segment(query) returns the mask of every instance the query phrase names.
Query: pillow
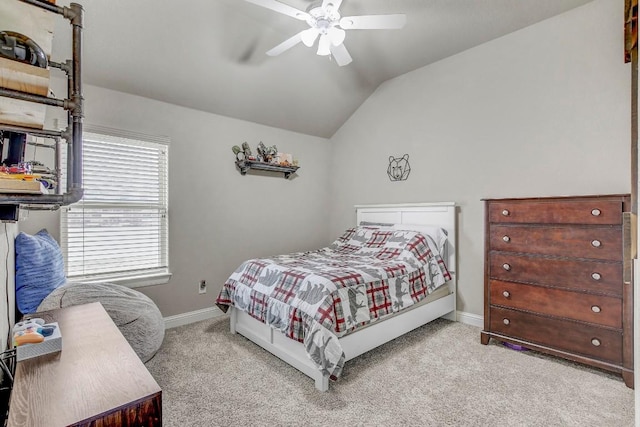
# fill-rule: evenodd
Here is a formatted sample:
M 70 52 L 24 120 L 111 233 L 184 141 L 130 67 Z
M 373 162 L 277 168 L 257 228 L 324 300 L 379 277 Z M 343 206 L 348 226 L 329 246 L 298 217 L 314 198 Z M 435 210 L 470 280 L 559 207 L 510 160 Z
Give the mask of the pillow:
M 365 221 L 360 221 L 359 226 L 392 226 L 395 224 L 391 223 L 373 222 Z
M 63 256 L 57 241 L 44 229 L 34 235 L 30 235 L 23 232 L 19 233 L 15 240 L 16 264 L 16 300 L 19 311 L 23 314 L 35 313 L 41 301 L 55 289 L 66 282 Z
M 415 231 L 430 237 L 432 238 L 427 240 L 429 245 L 432 250 L 437 251 L 440 255 L 444 256 L 444 250 L 448 235 L 446 230 L 438 226 L 433 225 L 413 224 L 399 224 L 376 222 L 360 221 L 359 226 L 364 227 L 373 227 L 382 229 L 401 230 Z
M 411 224 L 395 224 L 391 227 L 396 230 L 407 230 L 419 232 L 427 236 L 430 236 L 433 240 L 435 242 L 436 248 L 432 248 L 428 238 L 427 240 L 432 250 L 437 249 L 438 253 L 444 256 L 444 246 L 447 240 L 448 236 L 446 230 L 438 226 L 431 225 Z

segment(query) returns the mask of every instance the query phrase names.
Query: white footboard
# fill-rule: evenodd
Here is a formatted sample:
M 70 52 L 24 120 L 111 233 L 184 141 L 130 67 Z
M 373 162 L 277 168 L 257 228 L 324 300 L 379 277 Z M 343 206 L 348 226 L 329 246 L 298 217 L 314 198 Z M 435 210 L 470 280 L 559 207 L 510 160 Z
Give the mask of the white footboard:
M 345 361 L 349 360 L 407 333 L 412 330 L 440 317 L 450 314 L 455 314 L 455 293 L 450 293 L 444 297 L 434 301 L 400 313 L 388 319 L 373 324 L 339 339 L 345 354 Z M 232 333 L 239 333 L 315 380 L 315 387 L 321 391 L 327 391 L 329 386 L 329 380 L 327 376 L 322 374 L 317 367 L 309 358 L 303 344 L 288 338 L 283 334 L 255 319 L 246 313 L 231 307 L 231 322 L 230 329 Z
M 316 388 L 321 391 L 328 391 L 328 377 L 323 375 L 308 357 L 303 344 L 293 340 L 287 337 L 279 331 L 275 330 L 244 312 L 231 307 L 231 324 L 230 328 L 232 333 L 239 333 L 300 371 L 315 380 Z

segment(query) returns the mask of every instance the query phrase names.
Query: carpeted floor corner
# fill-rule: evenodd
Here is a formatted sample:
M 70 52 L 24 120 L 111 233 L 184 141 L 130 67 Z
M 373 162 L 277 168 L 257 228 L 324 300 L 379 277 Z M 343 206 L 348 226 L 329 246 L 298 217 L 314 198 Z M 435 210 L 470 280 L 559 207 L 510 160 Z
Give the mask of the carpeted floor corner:
M 329 393 L 316 391 L 312 380 L 243 337 L 229 334 L 229 318 L 225 316 L 168 330 L 161 349 L 146 365 L 163 390 L 163 425 L 168 427 L 207 426 L 491 426 L 634 426 L 634 396 L 619 376 L 534 352 L 517 352 L 492 341 L 487 347 L 480 344 L 480 329 L 460 323 L 439 319 L 347 363 L 339 381 L 330 383 Z

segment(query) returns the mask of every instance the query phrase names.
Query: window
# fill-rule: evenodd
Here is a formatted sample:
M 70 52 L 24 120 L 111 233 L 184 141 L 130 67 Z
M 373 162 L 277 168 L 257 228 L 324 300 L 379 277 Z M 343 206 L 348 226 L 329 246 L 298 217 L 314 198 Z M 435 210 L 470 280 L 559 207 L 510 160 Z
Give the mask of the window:
M 117 131 L 93 130 L 83 134 L 83 199 L 77 203 L 61 209 L 61 246 L 64 254 L 67 277 L 71 280 L 96 281 L 109 281 L 126 284 L 132 287 L 163 283 L 170 277 L 168 265 L 168 140 L 154 137 L 126 134 Z

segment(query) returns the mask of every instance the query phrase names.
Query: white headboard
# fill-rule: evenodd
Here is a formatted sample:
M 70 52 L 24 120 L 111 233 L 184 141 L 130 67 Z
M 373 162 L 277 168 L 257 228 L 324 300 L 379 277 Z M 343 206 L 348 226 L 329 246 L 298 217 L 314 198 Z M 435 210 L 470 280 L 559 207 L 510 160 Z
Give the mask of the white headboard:
M 446 254 L 443 255 L 449 272 L 454 275 L 457 270 L 457 238 L 456 215 L 456 207 L 455 202 L 439 202 L 435 203 L 395 204 L 369 205 L 356 205 L 356 224 L 360 224 L 361 221 L 385 223 L 402 224 L 436 225 L 446 230 L 448 236 L 446 248 Z

